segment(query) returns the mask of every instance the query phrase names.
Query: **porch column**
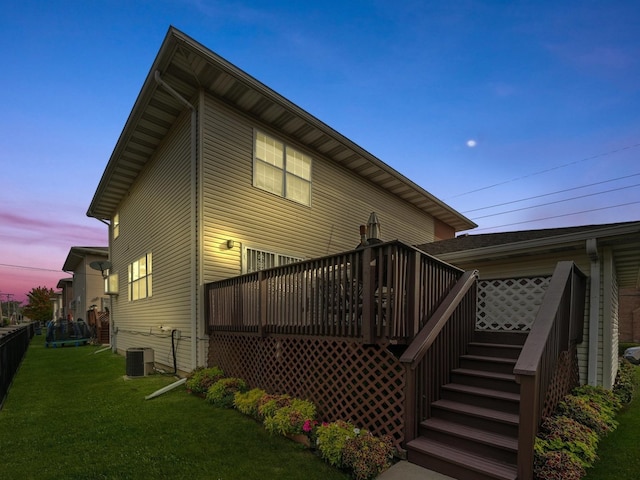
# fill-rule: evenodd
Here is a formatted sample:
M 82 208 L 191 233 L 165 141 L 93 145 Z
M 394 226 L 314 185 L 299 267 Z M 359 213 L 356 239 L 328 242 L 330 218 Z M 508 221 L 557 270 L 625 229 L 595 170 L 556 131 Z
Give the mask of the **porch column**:
M 590 277 L 590 292 L 588 332 L 589 333 L 588 346 L 588 367 L 587 380 L 589 385 L 597 386 L 598 349 L 599 331 L 598 327 L 599 323 L 601 281 L 600 283 L 601 266 L 597 246 L 597 240 L 595 238 L 586 240 L 586 250 L 591 260 Z

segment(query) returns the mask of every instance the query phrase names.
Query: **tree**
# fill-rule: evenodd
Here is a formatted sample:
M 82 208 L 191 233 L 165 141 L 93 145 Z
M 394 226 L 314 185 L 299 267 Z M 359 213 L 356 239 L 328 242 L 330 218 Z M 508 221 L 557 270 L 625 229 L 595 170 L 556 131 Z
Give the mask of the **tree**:
M 51 319 L 53 314 L 53 307 L 50 299 L 54 294 L 53 289 L 48 289 L 45 287 L 35 287 L 27 294 L 28 300 L 28 304 L 23 309 L 23 315 L 31 319 L 32 320 L 45 322 Z

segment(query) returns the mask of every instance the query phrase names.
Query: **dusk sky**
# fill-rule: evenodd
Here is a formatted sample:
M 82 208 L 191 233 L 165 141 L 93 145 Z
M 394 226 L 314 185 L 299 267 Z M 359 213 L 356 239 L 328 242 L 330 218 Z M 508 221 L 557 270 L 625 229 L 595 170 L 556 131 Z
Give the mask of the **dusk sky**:
M 71 246 L 107 246 L 107 226 L 85 215 L 104 169 L 170 24 L 176 27 L 349 138 L 480 225 L 470 234 L 640 220 L 640 1 L 572 1 L 428 1 L 251 1 L 179 0 L 63 1 L 0 0 L 0 40 L 3 62 L 0 80 L 0 300 L 8 293 L 20 301 L 33 286 L 53 287 L 67 275 L 61 270 Z

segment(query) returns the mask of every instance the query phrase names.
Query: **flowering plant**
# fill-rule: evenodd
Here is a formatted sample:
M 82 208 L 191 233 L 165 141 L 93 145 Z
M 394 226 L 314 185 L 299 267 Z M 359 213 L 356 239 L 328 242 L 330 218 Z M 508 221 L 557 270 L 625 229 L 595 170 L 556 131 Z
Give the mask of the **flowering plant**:
M 224 372 L 218 367 L 210 367 L 208 368 L 198 367 L 191 372 L 187 377 L 186 388 L 190 391 L 196 394 L 206 394 L 209 387 L 211 386 L 219 380 L 224 377 Z
M 332 465 L 338 467 L 343 467 L 342 451 L 347 440 L 355 435 L 358 430 L 350 423 L 340 420 L 330 423 L 324 423 L 318 427 L 316 432 L 317 438 L 317 446 L 322 458 Z
M 373 436 L 370 432 L 363 430 L 346 440 L 342 452 L 343 464 L 352 471 L 353 477 L 357 480 L 368 480 L 376 477 L 384 470 L 390 466 L 393 455 L 393 445 L 390 437 L 386 436 L 381 438 Z
M 258 402 L 258 413 L 259 417 L 264 418 L 268 417 L 273 416 L 278 409 L 291 405 L 292 398 L 288 395 L 275 395 L 265 394 Z
M 243 379 L 230 377 L 219 380 L 208 389 L 206 396 L 207 401 L 216 406 L 226 408 L 232 408 L 234 404 L 234 397 L 236 392 L 245 392 L 249 389 Z
M 259 418 L 258 405 L 266 394 L 264 390 L 257 388 L 255 388 L 247 392 L 236 392 L 234 396 L 234 405 L 237 410 L 244 414 L 257 419 Z
M 314 404 L 306 400 L 296 399 L 292 399 L 290 405 L 277 409 L 272 416 L 266 416 L 264 419 L 265 428 L 272 434 L 277 433 L 284 435 L 289 435 L 302 434 L 304 431 L 304 425 L 314 417 L 316 413 L 316 409 Z

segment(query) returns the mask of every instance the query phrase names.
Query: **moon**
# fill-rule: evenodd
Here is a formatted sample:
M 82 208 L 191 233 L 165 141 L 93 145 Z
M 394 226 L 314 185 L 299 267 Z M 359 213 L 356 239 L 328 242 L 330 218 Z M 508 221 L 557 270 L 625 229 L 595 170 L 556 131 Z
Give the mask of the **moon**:
M 467 141 L 466 144 L 469 148 L 472 148 L 476 146 L 477 144 L 476 140 L 472 139 L 471 139 Z

